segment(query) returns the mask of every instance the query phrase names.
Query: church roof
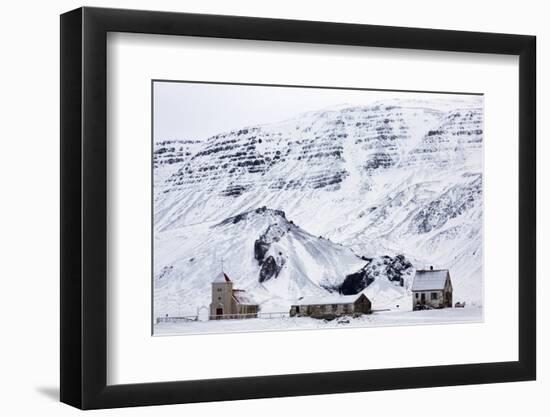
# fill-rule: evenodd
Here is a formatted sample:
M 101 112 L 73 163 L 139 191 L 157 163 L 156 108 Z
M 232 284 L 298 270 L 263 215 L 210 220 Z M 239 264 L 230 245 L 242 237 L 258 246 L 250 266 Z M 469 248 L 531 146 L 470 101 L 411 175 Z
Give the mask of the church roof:
M 446 281 L 448 274 L 448 269 L 442 269 L 440 270 L 417 270 L 413 282 L 412 291 L 444 290 Z
M 230 278 L 223 271 L 219 273 L 213 281 L 214 283 L 231 282 L 232 282 Z
M 251 295 L 244 290 L 236 289 L 234 290 L 233 291 L 233 297 L 238 304 L 245 305 L 257 305 L 257 303 Z

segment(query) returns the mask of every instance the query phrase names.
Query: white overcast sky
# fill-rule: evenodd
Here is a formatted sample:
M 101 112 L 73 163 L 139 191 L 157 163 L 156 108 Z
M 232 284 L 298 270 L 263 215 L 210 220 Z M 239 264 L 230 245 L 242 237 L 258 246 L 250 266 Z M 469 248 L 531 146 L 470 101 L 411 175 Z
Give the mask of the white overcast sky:
M 203 139 L 216 134 L 247 126 L 276 122 L 288 119 L 305 112 L 320 110 L 328 107 L 344 105 L 367 105 L 382 99 L 406 98 L 432 101 L 463 100 L 480 100 L 476 96 L 418 93 L 388 92 L 361 90 L 253 86 L 173 82 L 154 82 L 154 141 L 181 139 Z

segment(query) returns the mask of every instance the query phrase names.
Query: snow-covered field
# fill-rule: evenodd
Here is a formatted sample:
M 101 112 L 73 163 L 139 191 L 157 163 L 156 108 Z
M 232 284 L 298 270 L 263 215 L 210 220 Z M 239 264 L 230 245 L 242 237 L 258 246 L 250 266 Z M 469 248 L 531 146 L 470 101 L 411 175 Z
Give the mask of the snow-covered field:
M 381 311 L 353 318 L 346 316 L 329 321 L 304 317 L 264 318 L 233 320 L 217 320 L 171 323 L 159 323 L 154 325 L 154 334 L 158 336 L 192 334 L 262 331 L 302 330 L 313 329 L 345 328 L 362 327 L 389 326 L 435 324 L 451 324 L 481 322 L 483 318 L 483 311 L 481 307 L 467 307 L 465 308 L 458 308 L 434 310 L 412 311 L 408 310 Z

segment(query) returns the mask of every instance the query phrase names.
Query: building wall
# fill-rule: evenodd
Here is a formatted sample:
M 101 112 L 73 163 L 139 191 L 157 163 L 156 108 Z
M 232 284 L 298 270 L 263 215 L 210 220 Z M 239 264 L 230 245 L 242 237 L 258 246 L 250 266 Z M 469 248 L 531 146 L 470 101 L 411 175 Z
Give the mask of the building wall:
M 354 313 L 358 313 L 367 314 L 371 313 L 371 304 L 370 300 L 366 297 L 360 297 L 354 304 Z
M 210 315 L 215 316 L 218 308 L 223 308 L 223 315 L 230 314 L 237 314 L 235 303 L 232 296 L 233 286 L 232 282 L 217 282 L 212 284 L 212 290 L 210 310 Z
M 445 307 L 445 303 L 444 292 L 443 290 L 439 290 L 435 291 L 419 291 L 413 292 L 412 301 L 413 306 L 413 310 L 416 308 L 417 304 L 422 304 L 421 300 L 422 294 L 425 294 L 425 300 L 424 305 L 434 308 L 441 308 Z M 432 300 L 432 294 L 436 294 L 436 298 Z M 452 297 L 451 299 L 451 305 L 452 303 Z
M 257 317 L 257 315 L 259 308 L 257 305 L 245 305 L 237 304 L 238 315 L 239 314 L 243 314 L 250 315 L 251 319 L 253 317 Z
M 366 297 L 362 297 L 354 303 L 348 303 L 313 305 L 293 305 L 290 310 L 290 316 L 299 316 L 297 317 L 309 316 L 315 318 L 323 318 L 336 317 L 348 314 L 362 313 L 370 313 L 371 305 L 370 301 Z
M 450 299 L 450 303 L 449 303 L 448 307 L 452 307 L 453 305 L 453 290 L 451 282 L 449 276 L 446 282 L 445 289 L 445 290 L 449 295 Z
M 210 318 L 218 317 L 217 310 L 218 308 L 222 308 L 222 312 L 223 318 L 239 318 L 238 315 L 243 314 L 251 314 L 251 317 L 256 317 L 259 310 L 259 305 L 241 305 L 236 302 L 233 296 L 233 282 L 216 282 L 212 284 L 211 300 L 210 309 Z

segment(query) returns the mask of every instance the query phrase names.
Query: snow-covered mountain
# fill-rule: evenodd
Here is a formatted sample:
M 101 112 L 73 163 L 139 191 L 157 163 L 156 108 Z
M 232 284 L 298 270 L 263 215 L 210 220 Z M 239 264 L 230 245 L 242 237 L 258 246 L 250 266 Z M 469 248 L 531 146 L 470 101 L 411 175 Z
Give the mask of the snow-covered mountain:
M 392 263 L 399 254 L 418 269 L 431 265 L 450 269 L 456 298 L 480 304 L 482 297 L 482 161 L 483 107 L 482 98 L 475 96 L 458 96 L 452 99 L 426 102 L 396 99 L 367 106 L 342 106 L 303 114 L 279 123 L 244 127 L 200 140 L 163 141 L 156 144 L 154 154 L 155 312 L 186 312 L 193 314 L 197 306 L 209 304 L 211 279 L 220 271 L 222 259 L 225 269 L 239 287 L 250 290 L 264 305 L 287 305 L 293 297 L 339 290 L 347 277 L 388 256 Z M 399 284 L 388 279 L 385 266 L 381 275 L 395 288 Z M 381 282 L 369 284 L 370 298 Z M 406 291 L 406 286 L 395 291 Z
M 189 306 L 179 306 L 183 300 L 191 302 L 191 313 L 197 306 L 210 304 L 210 281 L 220 272 L 222 261 L 224 269 L 239 288 L 249 291 L 262 303 L 278 306 L 305 294 L 321 295 L 327 292 L 326 288 L 334 289 L 341 283 L 343 277 L 360 269 L 367 263 L 349 248 L 310 234 L 286 218 L 284 212 L 263 207 L 231 217 L 219 223 L 204 223 L 176 229 L 167 236 L 163 234 L 161 239 L 155 240 L 155 261 L 158 266 L 163 265 L 155 275 L 155 303 L 172 311 L 176 308 L 183 308 L 187 311 Z

